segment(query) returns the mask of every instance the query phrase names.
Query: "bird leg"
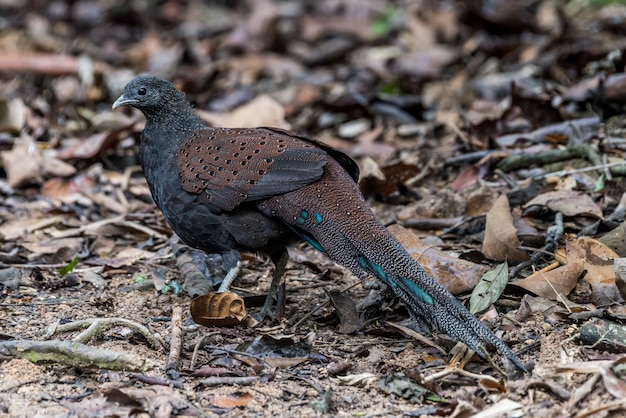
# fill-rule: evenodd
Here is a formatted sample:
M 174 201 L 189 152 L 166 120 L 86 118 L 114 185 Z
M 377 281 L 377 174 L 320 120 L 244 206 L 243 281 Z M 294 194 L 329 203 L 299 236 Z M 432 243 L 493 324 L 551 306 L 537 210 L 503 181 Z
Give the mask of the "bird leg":
M 241 269 L 241 256 L 238 250 L 232 250 L 222 254 L 222 262 L 227 274 L 224 278 L 217 292 L 228 292 L 232 283 L 239 273 Z
M 276 296 L 279 284 L 287 263 L 289 256 L 287 251 L 283 250 L 282 252 L 270 255 L 275 267 L 272 277 L 272 279 L 266 300 L 260 312 L 261 321 L 265 319 L 268 315 L 274 300 Z

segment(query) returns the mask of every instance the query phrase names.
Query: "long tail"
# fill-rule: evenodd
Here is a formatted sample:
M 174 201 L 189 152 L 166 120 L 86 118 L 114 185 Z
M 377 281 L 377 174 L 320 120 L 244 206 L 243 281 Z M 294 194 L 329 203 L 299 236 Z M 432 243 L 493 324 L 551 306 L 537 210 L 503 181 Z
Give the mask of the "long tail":
M 365 202 L 356 185 L 336 162 L 330 161 L 324 175 L 319 181 L 290 193 L 273 197 L 261 203 L 258 207 L 268 215 L 280 217 L 313 246 L 326 254 L 334 261 L 348 268 L 361 279 L 373 276 L 387 284 L 401 298 L 416 320 L 430 329 L 437 328 L 447 333 L 456 340 L 464 342 L 481 356 L 485 357 L 485 343 L 490 343 L 522 370 L 526 370 L 517 355 L 499 338 L 463 306 L 444 288 L 433 279 L 406 251 L 401 245 L 376 218 Z
M 484 343 L 490 343 L 519 368 L 525 370 L 524 366 L 516 354 L 486 326 L 465 308 L 460 302 L 438 283 L 416 262 L 387 230 L 377 231 L 377 238 L 366 243 L 352 239 L 344 234 L 334 238 L 342 241 L 341 253 L 337 254 L 332 250 L 336 245 L 327 242 L 327 234 L 319 235 L 319 242 L 323 248 L 332 248 L 327 251 L 331 259 L 347 267 L 356 275 L 362 279 L 372 275 L 384 282 L 400 297 L 417 321 L 431 329 L 436 328 L 445 332 L 456 340 L 463 342 L 484 358 L 486 353 Z

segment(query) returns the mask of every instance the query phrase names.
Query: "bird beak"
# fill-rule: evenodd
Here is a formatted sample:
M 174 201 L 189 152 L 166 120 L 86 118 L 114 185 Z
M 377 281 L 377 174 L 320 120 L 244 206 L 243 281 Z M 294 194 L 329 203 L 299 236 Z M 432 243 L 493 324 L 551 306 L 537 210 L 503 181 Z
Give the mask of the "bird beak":
M 112 109 L 115 109 L 119 107 L 129 105 L 133 105 L 137 101 L 132 99 L 127 99 L 123 94 L 112 104 Z

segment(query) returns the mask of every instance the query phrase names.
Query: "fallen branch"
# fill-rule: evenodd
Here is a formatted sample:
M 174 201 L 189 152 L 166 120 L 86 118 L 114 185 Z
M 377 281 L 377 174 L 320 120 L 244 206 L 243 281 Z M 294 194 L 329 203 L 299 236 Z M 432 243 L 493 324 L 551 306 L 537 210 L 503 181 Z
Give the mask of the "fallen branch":
M 22 358 L 37 364 L 41 363 L 48 364 L 53 363 L 76 367 L 96 367 L 102 369 L 136 371 L 145 371 L 154 367 L 151 361 L 135 354 L 91 347 L 74 341 L 52 340 L 46 341 L 24 340 L 0 341 L 0 359 L 6 360 L 14 358 Z

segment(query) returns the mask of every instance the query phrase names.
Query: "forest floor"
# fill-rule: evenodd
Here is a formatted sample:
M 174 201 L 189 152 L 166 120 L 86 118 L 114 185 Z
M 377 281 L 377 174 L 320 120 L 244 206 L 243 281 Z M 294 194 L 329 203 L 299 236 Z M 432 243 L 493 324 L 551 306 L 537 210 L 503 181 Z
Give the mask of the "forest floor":
M 626 227 L 626 132 L 622 116 L 626 98 L 626 7 L 619 2 L 527 0 L 517 1 L 289 0 L 125 2 L 104 0 L 0 2 L 0 417 L 348 416 L 615 417 L 626 415 L 626 309 Z M 532 372 L 523 376 L 495 351 L 490 354 L 501 371 L 443 335 L 418 336 L 402 303 L 377 283 L 363 283 L 304 243 L 292 247 L 274 320 L 251 327 L 269 286 L 274 265 L 265 254 L 246 254 L 231 294 L 197 298 L 191 311 L 192 297 L 218 285 L 224 274 L 219 255 L 207 255 L 180 244 L 153 203 L 135 154 L 145 119 L 136 109 L 110 110 L 126 83 L 145 71 L 167 79 L 186 92 L 202 118 L 214 126 L 235 127 L 277 126 L 310 135 L 353 156 L 361 168 L 360 187 L 376 214 L 418 261 L 508 343 Z M 230 314 L 238 308 L 242 296 L 248 314 L 233 319 Z

